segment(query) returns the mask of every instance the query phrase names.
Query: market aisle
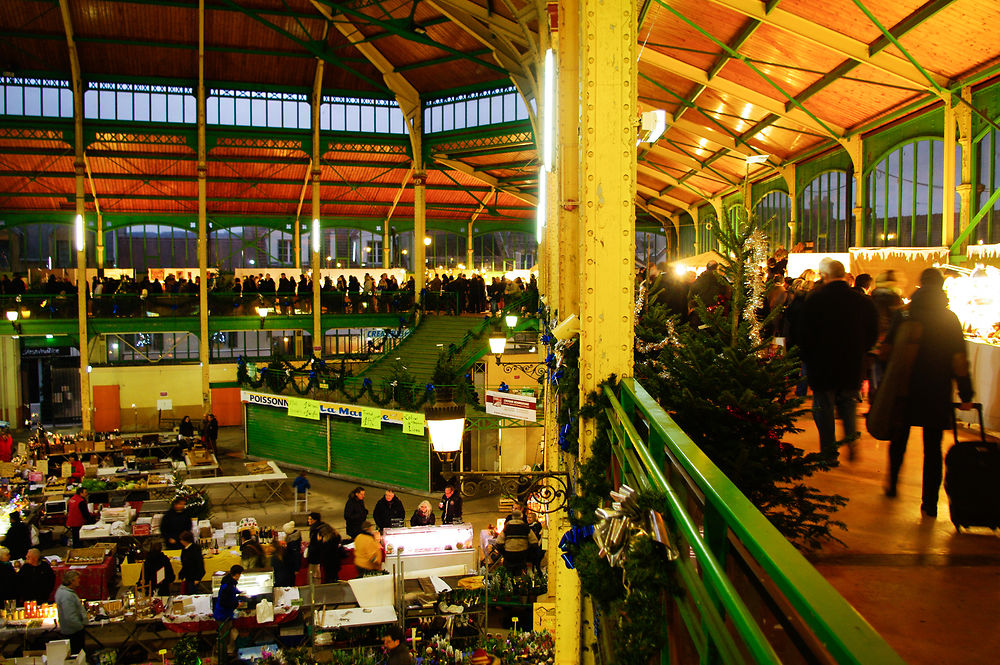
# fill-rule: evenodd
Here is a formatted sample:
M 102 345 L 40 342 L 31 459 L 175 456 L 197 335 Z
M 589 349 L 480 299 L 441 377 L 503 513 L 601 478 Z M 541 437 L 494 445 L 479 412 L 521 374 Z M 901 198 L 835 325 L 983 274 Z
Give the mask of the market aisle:
M 920 428 L 913 428 L 895 500 L 883 496 L 886 473 L 888 443 L 872 440 L 859 420 L 861 434 L 856 461 L 846 460 L 846 448 L 841 448 L 841 466 L 810 481 L 821 490 L 846 496 L 851 500 L 837 515 L 849 528 L 836 534 L 846 545 L 831 544 L 809 556 L 818 569 L 911 665 L 977 665 L 996 661 L 1000 646 L 1000 633 L 996 629 L 996 613 L 1000 603 L 1000 538 L 986 528 L 958 534 L 948 518 L 948 499 L 942 487 L 936 520 L 920 515 L 922 452 Z M 818 437 L 809 413 L 799 424 L 804 430 L 789 441 L 807 450 L 818 450 Z M 979 433 L 959 430 L 962 439 L 975 439 Z M 944 450 L 951 446 L 951 432 L 945 432 Z

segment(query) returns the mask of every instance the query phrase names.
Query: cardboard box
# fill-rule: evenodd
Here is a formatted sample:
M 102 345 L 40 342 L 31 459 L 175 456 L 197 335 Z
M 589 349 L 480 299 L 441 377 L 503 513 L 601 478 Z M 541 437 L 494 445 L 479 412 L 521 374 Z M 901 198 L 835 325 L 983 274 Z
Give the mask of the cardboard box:
M 94 441 L 94 448 L 95 452 L 105 452 L 107 449 L 107 441 L 102 440 L 100 441 Z

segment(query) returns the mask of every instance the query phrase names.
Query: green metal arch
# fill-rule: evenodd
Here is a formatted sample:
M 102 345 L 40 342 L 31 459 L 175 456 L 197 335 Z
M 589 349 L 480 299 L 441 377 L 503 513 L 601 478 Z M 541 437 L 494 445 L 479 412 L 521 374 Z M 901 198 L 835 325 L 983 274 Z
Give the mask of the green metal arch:
M 909 144 L 927 140 L 944 142 L 943 136 L 939 135 L 918 135 L 895 144 L 885 150 L 872 159 L 870 163 L 866 165 L 862 175 L 867 179 L 874 168 L 894 152 Z
M 788 193 L 787 188 L 783 189 L 778 187 L 773 187 L 762 193 L 754 199 L 752 199 L 751 211 L 758 206 L 764 197 L 768 195 L 776 192 L 785 194 L 794 205 L 791 195 Z

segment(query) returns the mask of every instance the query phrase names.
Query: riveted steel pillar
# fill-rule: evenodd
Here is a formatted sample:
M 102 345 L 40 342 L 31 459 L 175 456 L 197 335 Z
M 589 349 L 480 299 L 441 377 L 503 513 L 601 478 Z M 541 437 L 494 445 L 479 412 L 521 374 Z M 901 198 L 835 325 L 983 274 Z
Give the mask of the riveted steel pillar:
M 944 100 L 943 139 L 943 198 L 942 205 L 941 230 L 942 244 L 950 247 L 956 238 L 955 223 L 956 166 L 954 156 L 956 148 L 956 107 L 952 104 L 958 104 L 949 97 Z
M 969 86 L 962 88 L 960 95 L 970 104 L 959 104 L 955 110 L 956 121 L 958 130 L 958 140 L 961 147 L 961 159 L 960 182 L 956 187 L 959 196 L 960 204 L 959 222 L 960 232 L 964 231 L 970 225 L 972 214 L 972 197 L 973 187 L 972 180 L 973 160 L 975 159 L 973 141 L 973 129 L 971 105 L 972 90 Z
M 791 164 L 780 169 L 780 172 L 786 183 L 790 200 L 790 215 L 788 225 L 789 235 L 788 250 L 795 244 L 798 233 L 797 193 L 796 168 L 795 164 Z
M 211 412 L 210 365 L 208 283 L 207 187 L 206 102 L 206 94 L 204 72 L 205 44 L 205 0 L 199 0 L 198 26 L 199 38 L 198 63 L 198 83 L 196 95 L 197 147 L 197 166 L 198 226 L 197 253 L 199 273 L 199 353 L 203 412 Z
M 552 248 L 558 254 L 554 279 L 558 280 L 557 290 L 550 304 L 562 318 L 579 313 L 580 293 L 579 275 L 580 269 L 580 111 L 581 89 L 580 66 L 580 0 L 564 0 L 560 3 L 557 54 L 558 83 L 556 92 L 558 121 L 557 129 L 556 178 L 551 188 L 558 191 L 559 199 L 556 209 L 557 245 Z
M 865 186 L 863 151 L 863 140 L 859 134 L 847 139 L 840 140 L 842 144 L 852 161 L 855 194 L 854 219 L 854 231 L 852 240 L 849 244 L 858 247 L 864 246 L 865 216 L 867 192 Z
M 322 169 L 321 164 L 322 151 L 319 128 L 319 115 L 322 98 L 322 83 L 324 72 L 324 60 L 318 60 L 314 81 L 311 112 L 312 116 L 312 160 L 311 183 L 311 221 L 309 226 L 310 250 L 312 278 L 313 344 L 312 352 L 315 357 L 322 357 L 325 332 L 322 327 L 321 314 L 321 289 L 322 285 L 321 264 L 321 255 L 323 248 L 322 226 L 319 222 L 321 213 L 321 202 L 320 189 Z M 312 237 L 316 231 L 314 226 L 319 226 L 319 243 Z
M 636 33 L 636 3 L 626 0 L 581 0 L 581 67 L 582 95 L 580 244 L 582 249 L 579 276 L 580 302 L 580 380 L 581 404 L 612 374 L 622 377 L 632 375 L 634 327 L 634 286 L 637 105 Z M 596 420 L 580 419 L 580 458 L 586 460 L 596 435 Z M 561 597 L 565 589 L 557 586 L 557 650 L 569 628 L 558 623 L 564 615 L 570 615 L 570 599 Z M 575 637 L 583 642 L 582 662 L 593 661 L 593 625 L 585 625 Z M 568 653 L 557 651 L 557 663 L 573 662 Z

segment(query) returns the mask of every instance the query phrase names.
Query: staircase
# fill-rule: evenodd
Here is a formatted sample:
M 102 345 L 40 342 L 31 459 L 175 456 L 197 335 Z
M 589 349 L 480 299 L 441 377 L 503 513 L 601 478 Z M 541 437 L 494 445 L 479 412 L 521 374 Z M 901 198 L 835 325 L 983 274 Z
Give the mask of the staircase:
M 441 316 L 431 315 L 423 318 L 419 326 L 391 352 L 364 371 L 362 376 L 370 379 L 376 385 L 389 376 L 392 366 L 398 358 L 414 378 L 417 385 L 429 383 L 440 354 L 448 349 L 450 344 L 459 345 L 468 331 L 474 334 L 483 321 L 482 315 L 466 316 Z M 482 350 L 487 343 L 485 335 L 481 340 L 470 341 L 454 358 L 455 365 L 460 368 L 468 359 Z

